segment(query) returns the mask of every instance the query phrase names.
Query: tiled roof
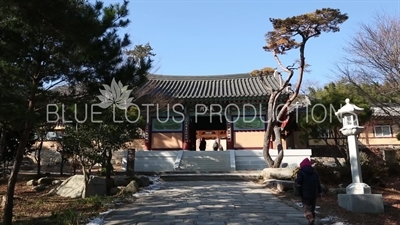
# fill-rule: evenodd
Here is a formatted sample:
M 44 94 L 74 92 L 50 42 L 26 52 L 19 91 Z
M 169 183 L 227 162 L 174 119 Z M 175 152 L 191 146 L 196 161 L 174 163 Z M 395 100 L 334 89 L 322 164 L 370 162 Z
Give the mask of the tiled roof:
M 177 76 L 155 75 L 148 75 L 148 81 L 144 87 L 147 87 L 145 95 L 149 96 L 162 94 L 172 98 L 183 99 L 215 99 L 238 98 L 258 98 L 268 96 L 270 94 L 267 88 L 264 87 L 260 79 L 264 79 L 265 83 L 269 88 L 278 89 L 279 85 L 279 80 L 280 78 L 272 76 L 264 76 L 263 78 L 257 77 L 252 77 L 247 73 L 245 74 L 224 75 L 210 76 Z
M 385 104 L 387 105 L 377 106 L 372 106 L 371 108 L 373 112 L 373 115 L 371 116 L 380 117 L 400 117 L 400 106 L 392 104 Z

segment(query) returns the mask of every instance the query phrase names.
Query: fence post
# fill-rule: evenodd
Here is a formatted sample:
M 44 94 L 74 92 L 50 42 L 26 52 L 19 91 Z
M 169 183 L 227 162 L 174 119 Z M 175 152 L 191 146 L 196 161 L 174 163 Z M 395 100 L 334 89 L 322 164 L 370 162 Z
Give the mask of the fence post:
M 127 176 L 131 176 L 134 175 L 134 171 L 135 157 L 136 149 L 128 149 L 127 158 L 127 167 L 126 174 Z

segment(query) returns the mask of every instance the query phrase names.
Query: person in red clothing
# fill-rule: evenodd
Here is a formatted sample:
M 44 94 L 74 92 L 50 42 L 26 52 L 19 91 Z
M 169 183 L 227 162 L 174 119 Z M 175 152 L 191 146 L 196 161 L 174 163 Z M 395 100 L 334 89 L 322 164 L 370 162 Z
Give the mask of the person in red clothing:
M 312 166 L 311 161 L 306 157 L 300 164 L 300 168 L 297 173 L 297 177 L 294 182 L 300 187 L 300 195 L 302 200 L 304 215 L 308 220 L 310 225 L 313 225 L 315 221 L 315 210 L 317 197 L 321 195 L 322 191 L 319 176 L 316 170 Z

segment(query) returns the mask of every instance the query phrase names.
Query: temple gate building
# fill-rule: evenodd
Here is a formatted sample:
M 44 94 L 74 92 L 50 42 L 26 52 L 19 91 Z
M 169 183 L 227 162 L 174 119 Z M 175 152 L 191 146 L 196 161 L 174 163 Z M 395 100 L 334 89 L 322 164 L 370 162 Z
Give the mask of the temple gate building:
M 212 150 L 212 146 L 216 139 L 222 149 L 229 150 L 262 149 L 267 122 L 267 105 L 270 94 L 269 88 L 277 90 L 283 81 L 280 75 L 271 75 L 262 77 L 253 77 L 248 74 L 243 74 L 208 76 L 182 76 L 148 75 L 148 82 L 137 92 L 141 94 L 140 101 L 142 105 L 155 104 L 149 107 L 149 119 L 144 132 L 145 146 L 146 150 L 199 150 L 199 140 L 203 138 L 207 141 L 207 150 Z M 278 104 L 284 103 L 292 92 L 289 85 L 279 97 Z M 273 147 L 272 140 L 269 145 Z M 289 145 L 288 138 L 286 141 Z

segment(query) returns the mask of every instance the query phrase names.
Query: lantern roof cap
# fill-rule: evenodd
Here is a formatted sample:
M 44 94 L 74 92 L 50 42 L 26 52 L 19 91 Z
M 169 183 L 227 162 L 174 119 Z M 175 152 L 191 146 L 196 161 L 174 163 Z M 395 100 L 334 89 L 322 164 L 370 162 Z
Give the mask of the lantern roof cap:
M 346 104 L 336 112 L 335 113 L 336 116 L 342 116 L 344 114 L 358 114 L 364 111 L 364 108 L 361 108 L 357 106 L 354 104 L 350 103 L 350 99 L 348 98 L 346 98 L 345 102 Z

